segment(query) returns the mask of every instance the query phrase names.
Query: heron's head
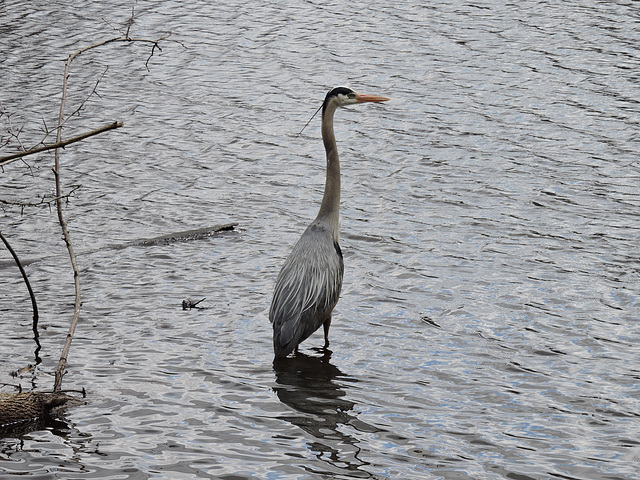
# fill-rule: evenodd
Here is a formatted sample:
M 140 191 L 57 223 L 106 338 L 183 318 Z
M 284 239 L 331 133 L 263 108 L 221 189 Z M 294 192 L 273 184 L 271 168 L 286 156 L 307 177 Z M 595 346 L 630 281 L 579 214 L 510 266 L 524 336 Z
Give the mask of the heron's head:
M 388 98 L 375 95 L 359 94 L 347 87 L 337 87 L 329 91 L 324 101 L 322 110 L 323 114 L 330 106 L 334 110 L 339 107 L 358 103 L 373 102 L 383 102 L 389 100 Z

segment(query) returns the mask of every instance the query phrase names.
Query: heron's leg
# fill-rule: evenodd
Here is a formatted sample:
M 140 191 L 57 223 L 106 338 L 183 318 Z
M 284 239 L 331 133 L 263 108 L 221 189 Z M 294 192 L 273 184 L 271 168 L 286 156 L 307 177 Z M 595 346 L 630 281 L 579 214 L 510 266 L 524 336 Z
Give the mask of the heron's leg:
M 325 341 L 324 348 L 328 348 L 329 346 L 329 332 L 331 321 L 331 317 L 329 317 L 324 323 L 323 325 L 324 329 L 324 335 Z

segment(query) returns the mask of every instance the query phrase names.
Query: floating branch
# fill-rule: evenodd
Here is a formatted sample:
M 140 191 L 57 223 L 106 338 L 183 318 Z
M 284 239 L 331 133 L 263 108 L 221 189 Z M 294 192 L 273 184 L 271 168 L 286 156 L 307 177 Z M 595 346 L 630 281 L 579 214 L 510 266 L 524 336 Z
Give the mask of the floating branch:
M 199 300 L 196 300 L 189 298 L 182 301 L 182 309 L 185 310 L 196 308 L 197 309 L 202 309 L 202 307 L 198 307 L 198 304 L 207 299 L 203 298 Z

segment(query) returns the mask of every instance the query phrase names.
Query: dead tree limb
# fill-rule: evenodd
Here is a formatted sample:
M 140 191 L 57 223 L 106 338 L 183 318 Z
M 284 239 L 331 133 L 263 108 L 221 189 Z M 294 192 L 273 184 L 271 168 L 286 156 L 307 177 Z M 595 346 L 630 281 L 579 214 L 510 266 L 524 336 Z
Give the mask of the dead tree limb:
M 63 148 L 70 144 L 75 143 L 95 135 L 117 128 L 122 127 L 123 123 L 117 121 L 94 130 L 70 138 L 50 145 L 34 148 L 4 157 L 0 157 L 0 167 L 20 158 L 30 155 L 35 154 L 54 149 Z

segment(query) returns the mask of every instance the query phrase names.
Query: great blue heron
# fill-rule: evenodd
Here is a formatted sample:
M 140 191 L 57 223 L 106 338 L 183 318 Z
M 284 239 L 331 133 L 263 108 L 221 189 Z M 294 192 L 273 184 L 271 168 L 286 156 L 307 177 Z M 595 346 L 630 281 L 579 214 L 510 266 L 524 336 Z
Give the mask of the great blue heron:
M 327 163 L 325 190 L 318 215 L 305 231 L 286 260 L 277 279 L 269 315 L 274 330 L 273 343 L 276 357 L 285 357 L 297 349 L 298 345 L 323 325 L 326 349 L 330 343 L 328 337 L 332 311 L 338 300 L 341 289 L 344 267 L 339 241 L 340 166 L 333 126 L 334 113 L 338 107 L 360 103 L 388 101 L 388 98 L 372 95 L 358 94 L 347 87 L 338 87 L 329 91 L 322 106 L 322 124 L 321 129 Z

